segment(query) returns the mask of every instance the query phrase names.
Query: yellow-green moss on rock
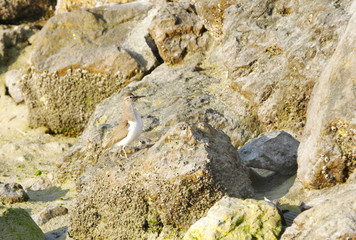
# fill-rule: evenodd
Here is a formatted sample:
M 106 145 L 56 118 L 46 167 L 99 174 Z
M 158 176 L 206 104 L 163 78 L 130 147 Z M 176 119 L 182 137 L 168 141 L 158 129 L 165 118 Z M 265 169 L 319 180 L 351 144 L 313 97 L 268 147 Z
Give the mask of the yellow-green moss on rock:
M 184 237 L 184 240 L 212 240 L 219 239 L 223 240 L 244 239 L 270 239 L 268 240 L 278 239 L 280 233 L 282 228 L 281 222 L 281 218 L 278 212 L 277 208 L 264 201 L 259 201 L 251 199 L 243 200 L 236 198 L 225 197 L 214 205 L 208 212 L 206 217 L 202 218 L 193 225 L 188 231 Z
M 24 210 L 20 208 L 0 208 L 0 239 L 13 240 L 37 240 L 46 239 L 42 231 L 36 224 L 32 219 L 30 215 Z

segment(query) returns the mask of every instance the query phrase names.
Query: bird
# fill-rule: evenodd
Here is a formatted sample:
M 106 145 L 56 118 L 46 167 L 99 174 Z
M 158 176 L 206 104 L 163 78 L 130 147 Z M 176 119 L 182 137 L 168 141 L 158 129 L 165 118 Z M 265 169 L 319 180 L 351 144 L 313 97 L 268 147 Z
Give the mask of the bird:
M 118 125 L 113 132 L 111 137 L 108 142 L 104 148 L 105 151 L 113 147 L 120 147 L 120 157 L 122 157 L 121 153 L 123 150 L 126 160 L 127 156 L 125 149 L 126 146 L 138 138 L 141 133 L 143 129 L 143 124 L 142 120 L 140 116 L 137 112 L 134 107 L 134 102 L 138 99 L 145 96 L 136 96 L 130 92 L 122 95 L 123 108 L 124 112 L 122 117 Z

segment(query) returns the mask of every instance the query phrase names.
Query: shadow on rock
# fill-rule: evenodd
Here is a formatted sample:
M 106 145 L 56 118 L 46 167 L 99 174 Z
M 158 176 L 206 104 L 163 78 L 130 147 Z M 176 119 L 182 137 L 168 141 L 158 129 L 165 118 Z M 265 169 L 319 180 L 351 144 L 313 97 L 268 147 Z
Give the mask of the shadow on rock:
M 68 189 L 63 189 L 60 187 L 53 186 L 55 187 L 51 187 L 44 190 L 41 190 L 33 191 L 29 189 L 27 189 L 27 192 L 30 197 L 31 200 L 34 201 L 52 201 L 56 200 L 61 197 L 64 197 L 67 193 L 70 190 Z

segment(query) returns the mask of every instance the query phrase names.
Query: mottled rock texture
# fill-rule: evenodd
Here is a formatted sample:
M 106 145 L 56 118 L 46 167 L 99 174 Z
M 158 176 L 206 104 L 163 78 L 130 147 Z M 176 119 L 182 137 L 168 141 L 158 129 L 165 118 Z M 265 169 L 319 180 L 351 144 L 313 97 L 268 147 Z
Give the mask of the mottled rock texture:
M 251 199 L 241 200 L 241 199 L 225 197 L 216 203 L 209 210 L 206 217 L 202 218 L 192 225 L 183 238 L 185 240 L 216 240 L 218 239 L 225 240 L 246 239 L 267 240 L 279 239 L 279 236 L 282 229 L 281 218 L 276 207 L 264 201 L 259 201 Z
M 5 240 L 46 240 L 45 236 L 39 227 L 35 223 L 30 216 L 24 209 L 16 208 L 6 208 L 0 207 L 0 238 Z
M 81 185 L 82 191 L 75 201 L 70 213 L 71 218 L 70 233 L 75 239 L 98 238 L 139 239 L 181 239 L 189 226 L 205 214 L 206 210 L 224 195 L 242 198 L 253 196 L 253 192 L 248 175 L 239 158 L 236 150 L 231 144 L 227 135 L 205 123 L 194 124 L 180 123 L 167 132 L 161 139 L 150 148 L 137 153 L 135 158 L 128 160 L 116 159 L 117 163 L 111 162 L 107 156 L 103 155 L 98 165 L 87 172 L 82 179 Z
M 182 2 L 174 2 L 166 5 L 159 9 L 151 24 L 149 31 L 150 35 L 156 43 L 161 58 L 168 64 L 176 64 L 182 62 L 187 53 L 205 50 L 207 49 L 208 36 L 207 34 L 203 35 L 206 30 L 200 18 L 196 14 L 194 6 L 188 2 L 180 3 Z
M 356 41 L 356 31 L 355 27 L 356 21 L 356 2 L 354 2 L 350 10 L 353 14 L 333 56 L 319 78 L 316 85 L 313 90 L 312 97 L 308 108 L 307 123 L 298 153 L 298 177 L 307 187 L 320 188 L 329 186 L 346 181 L 350 174 L 355 169 L 356 163 L 356 93 L 355 89 L 356 85 L 356 51 L 355 47 Z
M 21 50 L 30 44 L 28 40 L 32 35 L 38 31 L 38 29 L 35 25 L 31 24 L 27 25 L 23 24 L 24 25 L 12 26 L 14 27 L 4 25 L 0 25 L 0 66 L 7 66 L 14 61 L 17 56 L 19 55 Z
M 16 24 L 20 22 L 31 20 L 31 21 L 36 20 L 47 15 L 49 15 L 53 12 L 53 8 L 55 4 L 55 1 L 49 0 L 0 0 L 0 24 Z
M 135 103 L 136 108 L 143 120 L 144 130 L 137 141 L 127 148 L 134 146 L 141 148 L 154 143 L 174 125 L 183 121 L 194 123 L 203 121 L 207 122 L 215 128 L 222 130 L 231 138 L 231 142 L 236 146 L 243 145 L 247 140 L 256 136 L 259 131 L 253 116 L 249 115 L 246 109 L 246 102 L 234 94 L 231 89 L 225 89 L 218 79 L 210 77 L 199 71 L 195 71 L 195 63 L 172 67 L 162 64 L 139 82 L 133 82 L 123 89 L 98 105 L 78 143 L 74 145 L 64 158 L 59 169 L 59 179 L 76 179 L 84 170 L 88 164 L 93 165 L 98 159 L 100 151 L 110 137 L 111 130 L 116 126 L 122 115 L 122 108 L 121 97 L 123 92 L 133 91 L 135 95 L 146 96 Z
M 30 200 L 28 195 L 20 184 L 16 183 L 9 183 L 5 184 L 0 184 L 0 201 L 6 203 L 21 202 Z
M 131 3 L 129 4 L 98 8 L 90 10 L 83 9 L 55 16 L 49 20 L 37 36 L 32 57 L 32 67 L 20 86 L 24 94 L 25 101 L 29 108 L 30 116 L 30 125 L 34 127 L 45 125 L 56 133 L 63 133 L 71 135 L 77 135 L 83 130 L 89 117 L 93 112 L 96 104 L 132 81 L 141 79 L 145 72 L 155 64 L 155 57 L 147 45 L 143 35 L 138 35 L 142 38 L 135 42 L 142 43 L 139 49 L 134 49 L 124 41 L 136 39 L 129 34 L 146 16 L 152 5 L 146 3 Z
M 292 240 L 315 239 L 330 239 L 341 240 L 348 239 L 346 240 L 356 239 L 356 202 L 355 198 L 356 184 L 355 185 L 356 174 L 354 174 L 354 181 L 347 184 L 341 185 L 338 187 L 327 189 L 320 191 L 319 195 L 305 200 L 305 204 L 311 208 L 298 215 L 291 227 L 288 227 L 282 236 L 281 240 Z
M 246 166 L 262 169 L 267 169 L 272 171 L 277 172 L 283 175 L 292 175 L 296 173 L 297 169 L 297 152 L 299 144 L 299 141 L 289 134 L 283 131 L 272 131 L 267 133 L 260 137 L 253 139 L 239 149 L 239 154 L 242 160 Z
M 53 218 L 64 215 L 68 213 L 68 209 L 62 206 L 49 206 L 51 207 L 47 207 L 38 213 L 32 216 L 33 220 L 39 225 L 42 225 L 46 223 Z
M 253 111 L 258 118 L 259 123 L 267 130 L 284 129 L 300 138 L 305 124 L 307 106 L 313 86 L 332 55 L 344 31 L 350 17 L 348 9 L 351 1 L 328 1 L 324 2 L 298 1 L 270 1 L 258 0 L 256 1 L 241 1 L 226 8 L 223 15 L 221 40 L 209 55 L 209 60 L 214 68 L 220 67 L 228 72 L 226 85 L 250 101 Z M 215 8 L 225 5 L 217 1 L 207 1 L 206 5 L 216 2 Z

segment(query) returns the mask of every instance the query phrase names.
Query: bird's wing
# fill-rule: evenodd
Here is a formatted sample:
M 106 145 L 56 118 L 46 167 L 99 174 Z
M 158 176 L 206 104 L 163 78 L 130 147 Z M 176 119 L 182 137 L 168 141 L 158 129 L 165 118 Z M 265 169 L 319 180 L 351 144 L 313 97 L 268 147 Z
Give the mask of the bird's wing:
M 112 134 L 112 135 L 109 141 L 105 147 L 103 148 L 105 149 L 109 148 L 113 145 L 125 138 L 128 134 L 129 123 L 126 119 L 126 121 L 121 121 Z

